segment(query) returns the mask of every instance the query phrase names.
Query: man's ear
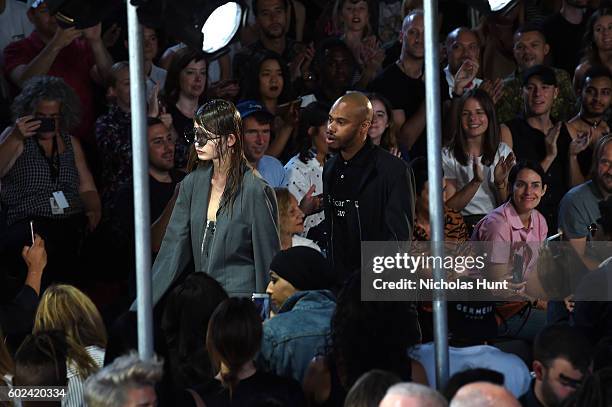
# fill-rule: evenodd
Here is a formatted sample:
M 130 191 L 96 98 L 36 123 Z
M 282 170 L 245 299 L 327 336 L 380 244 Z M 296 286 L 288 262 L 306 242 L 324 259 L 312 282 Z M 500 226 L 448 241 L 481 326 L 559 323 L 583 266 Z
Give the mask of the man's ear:
M 544 372 L 544 367 L 542 363 L 536 360 L 537 361 L 533 361 L 532 367 L 536 377 L 536 380 L 541 381 L 543 380 Z
M 544 55 L 547 56 L 548 56 L 550 51 L 550 47 L 549 44 L 545 44 L 544 47 Z

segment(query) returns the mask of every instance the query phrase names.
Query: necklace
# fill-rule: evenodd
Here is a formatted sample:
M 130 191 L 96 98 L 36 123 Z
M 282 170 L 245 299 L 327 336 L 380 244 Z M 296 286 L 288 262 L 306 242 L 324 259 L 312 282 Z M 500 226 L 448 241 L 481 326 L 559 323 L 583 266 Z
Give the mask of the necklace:
M 593 129 L 597 129 L 600 124 L 601 124 L 603 120 L 602 119 L 598 120 L 590 121 L 585 118 L 581 115 L 579 115 L 580 120 L 587 124 L 588 125 Z

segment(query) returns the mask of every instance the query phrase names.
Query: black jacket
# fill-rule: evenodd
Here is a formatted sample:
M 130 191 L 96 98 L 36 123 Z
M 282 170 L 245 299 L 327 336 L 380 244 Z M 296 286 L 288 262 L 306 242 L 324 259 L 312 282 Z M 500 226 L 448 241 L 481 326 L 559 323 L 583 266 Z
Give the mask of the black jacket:
M 406 162 L 392 155 L 385 150 L 368 142 L 364 148 L 369 148 L 368 164 L 363 172 L 362 179 L 357 183 L 358 187 L 353 193 L 354 206 L 347 208 L 346 215 L 350 235 L 359 236 L 361 241 L 411 241 L 415 216 L 415 195 L 412 171 Z M 331 201 L 335 167 L 343 158 L 338 154 L 326 161 L 323 173 L 323 185 L 325 220 L 325 226 L 327 237 L 328 258 L 332 263 L 339 279 L 343 279 L 352 273 L 355 269 L 347 269 L 340 259 L 342 254 L 334 252 L 333 209 Z M 351 258 L 360 259 L 360 253 L 351 253 Z

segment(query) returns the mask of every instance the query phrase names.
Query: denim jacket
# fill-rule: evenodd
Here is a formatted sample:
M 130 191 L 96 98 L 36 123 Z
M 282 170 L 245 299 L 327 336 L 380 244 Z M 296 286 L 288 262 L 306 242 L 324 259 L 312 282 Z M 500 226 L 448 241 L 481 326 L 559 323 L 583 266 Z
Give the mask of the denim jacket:
M 330 322 L 336 306 L 335 298 L 329 290 L 317 290 L 315 291 L 299 291 L 286 300 L 279 311 L 278 315 L 265 322 L 263 326 L 263 338 L 259 361 L 261 367 L 278 375 L 293 378 L 301 383 L 306 370 L 310 362 L 315 355 L 324 353 L 327 340 L 330 334 Z

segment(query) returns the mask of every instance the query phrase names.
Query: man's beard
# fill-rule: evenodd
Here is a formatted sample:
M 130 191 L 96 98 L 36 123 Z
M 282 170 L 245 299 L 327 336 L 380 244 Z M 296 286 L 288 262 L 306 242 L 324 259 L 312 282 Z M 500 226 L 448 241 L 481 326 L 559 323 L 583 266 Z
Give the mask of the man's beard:
M 548 373 L 543 378 L 541 390 L 543 400 L 540 400 L 548 407 L 558 407 L 562 405 L 562 400 L 559 400 L 557 396 L 548 382 Z

